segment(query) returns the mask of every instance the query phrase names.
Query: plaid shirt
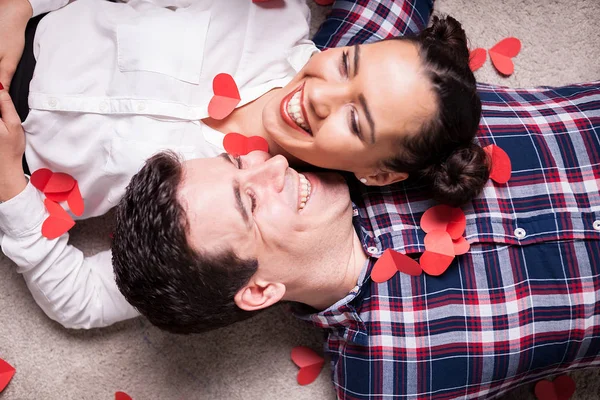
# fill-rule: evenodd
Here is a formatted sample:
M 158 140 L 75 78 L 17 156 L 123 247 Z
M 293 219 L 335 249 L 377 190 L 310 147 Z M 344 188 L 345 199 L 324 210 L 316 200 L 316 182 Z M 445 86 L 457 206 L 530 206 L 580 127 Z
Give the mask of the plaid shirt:
M 481 196 L 463 208 L 467 217 L 466 237 L 472 250 L 456 259 L 446 272 L 438 277 L 427 276 L 413 277 L 399 273 L 385 283 L 375 284 L 369 277 L 376 259 L 387 247 L 416 256 L 424 250 L 424 233 L 418 225 L 423 212 L 434 205 L 425 188 L 411 181 L 380 189 L 350 182 L 355 208 L 354 225 L 370 258 L 356 286 L 347 296 L 323 312 L 299 316 L 328 331 L 325 350 L 331 358 L 334 385 L 339 399 L 405 399 L 493 398 L 521 384 L 569 369 L 600 365 L 600 93 L 600 82 L 556 88 L 518 90 L 479 84 L 484 112 L 477 138 L 482 146 L 494 143 L 505 149 L 512 161 L 512 178 L 505 186 L 489 182 Z M 335 23 L 323 25 L 329 36 L 315 36 L 323 48 L 389 37 L 381 25 L 381 17 L 402 31 L 427 20 L 429 1 L 337 1 L 334 7 L 345 11 Z M 424 9 L 422 20 L 406 21 L 409 9 Z M 402 13 L 391 13 L 393 2 Z M 372 10 L 379 10 L 374 20 Z
M 398 184 L 385 188 L 358 186 L 352 189 L 357 212 L 354 223 L 370 259 L 356 288 L 345 298 L 323 312 L 301 316 L 329 332 L 325 351 L 331 356 L 334 383 L 340 399 L 378 399 L 401 398 L 422 399 L 485 398 L 498 396 L 517 385 L 568 369 L 600 364 L 600 173 L 600 82 L 553 89 L 517 90 L 481 85 L 480 91 L 485 108 L 478 138 L 482 145 L 496 143 L 511 157 L 513 169 L 512 179 L 505 186 L 488 182 L 482 195 L 463 209 L 467 218 L 466 237 L 471 244 L 471 251 L 457 258 L 441 277 L 399 275 L 380 285 L 370 280 L 370 273 L 377 256 L 388 248 L 410 254 L 424 252 L 424 233 L 419 226 L 421 214 L 434 204 L 424 189 L 417 184 Z

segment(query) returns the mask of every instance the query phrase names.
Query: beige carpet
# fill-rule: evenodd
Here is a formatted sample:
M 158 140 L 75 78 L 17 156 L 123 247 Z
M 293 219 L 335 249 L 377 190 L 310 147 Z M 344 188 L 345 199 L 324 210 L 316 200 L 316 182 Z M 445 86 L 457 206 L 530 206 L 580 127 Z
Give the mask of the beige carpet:
M 141 319 L 135 320 L 102 330 L 84 331 L 68 331 L 46 318 L 33 301 L 21 277 L 14 272 L 14 265 L 0 254 L 0 356 L 16 367 L 17 371 L 11 383 L 0 396 L 1 400 L 22 400 L 113 399 L 115 390 L 124 390 L 136 400 L 233 399 L 266 399 L 270 400 L 335 399 L 329 380 L 329 369 L 325 370 L 316 382 L 306 387 L 298 386 L 295 381 L 296 368 L 289 359 L 290 348 L 299 345 L 307 345 L 320 350 L 322 339 L 321 333 L 295 320 L 282 308 L 275 308 L 250 321 L 225 329 L 202 335 L 183 337 L 162 333 Z M 600 12 L 600 0 L 437 0 L 436 9 L 454 16 L 464 23 L 473 47 L 490 47 L 505 36 L 516 36 L 524 42 L 522 52 L 515 60 L 515 75 L 509 78 L 500 78 L 489 62 L 476 74 L 481 81 L 512 86 L 553 85 L 600 79 L 600 30 L 597 25 Z M 90 254 L 108 245 L 110 218 L 79 223 L 72 235 L 72 242 Z M 600 398 L 600 369 L 572 373 L 578 382 L 574 400 Z M 531 384 L 515 390 L 504 399 L 533 399 Z M 315 23 L 319 22 L 325 9 L 314 5 L 311 1 Z

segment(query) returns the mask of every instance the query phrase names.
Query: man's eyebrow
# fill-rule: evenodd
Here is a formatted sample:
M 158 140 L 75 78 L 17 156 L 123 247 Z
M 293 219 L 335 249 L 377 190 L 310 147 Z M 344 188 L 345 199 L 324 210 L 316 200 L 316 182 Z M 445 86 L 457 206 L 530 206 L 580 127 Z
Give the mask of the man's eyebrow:
M 375 124 L 365 98 L 362 92 L 359 96 L 359 101 L 361 105 L 364 110 L 366 117 L 368 123 L 371 131 L 371 144 L 375 144 Z M 358 74 L 360 62 L 360 47 L 357 43 L 354 47 L 354 77 Z
M 246 208 L 245 208 L 241 197 L 240 188 L 239 182 L 234 180 L 233 183 L 233 191 L 236 202 L 236 208 L 240 213 L 246 225 L 250 223 L 248 214 Z
M 239 182 L 235 179 L 233 182 L 233 192 L 236 203 L 236 208 L 239 212 L 243 219 L 246 225 L 249 226 L 250 222 L 249 215 L 243 203 L 241 195 Z M 236 166 L 227 153 L 221 153 L 218 157 L 223 159 L 230 163 L 234 166 Z
M 220 154 L 219 155 L 218 157 L 222 158 L 230 163 L 235 166 L 233 162 L 229 156 L 228 153 L 225 152 Z

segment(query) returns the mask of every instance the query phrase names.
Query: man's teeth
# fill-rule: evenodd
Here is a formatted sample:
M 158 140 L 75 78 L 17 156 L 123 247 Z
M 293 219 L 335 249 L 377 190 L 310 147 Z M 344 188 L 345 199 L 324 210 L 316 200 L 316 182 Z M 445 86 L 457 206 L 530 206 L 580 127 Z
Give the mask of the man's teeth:
M 299 185 L 300 183 L 299 192 L 299 202 L 300 200 L 299 210 L 302 210 L 306 205 L 306 203 L 310 197 L 311 191 L 311 184 L 303 174 L 299 173 Z
M 293 95 L 288 104 L 287 111 L 290 116 L 295 123 L 300 127 L 306 131 L 312 133 L 307 123 L 303 117 L 301 109 L 301 89 Z

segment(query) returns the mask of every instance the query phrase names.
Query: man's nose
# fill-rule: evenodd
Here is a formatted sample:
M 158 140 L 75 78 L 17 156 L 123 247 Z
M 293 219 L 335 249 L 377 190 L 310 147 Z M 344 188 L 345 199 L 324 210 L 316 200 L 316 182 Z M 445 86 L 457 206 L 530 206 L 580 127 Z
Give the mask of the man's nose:
M 265 188 L 269 187 L 274 189 L 276 192 L 280 192 L 284 188 L 286 172 L 289 168 L 289 164 L 286 158 L 281 155 L 277 155 L 268 159 L 264 162 L 256 165 L 249 169 L 245 170 L 246 174 L 246 184 L 250 186 Z
M 340 106 L 344 104 L 349 94 L 349 86 L 344 82 L 331 82 L 323 80 L 314 80 L 309 86 L 308 82 L 305 89 L 305 96 L 307 97 L 309 106 L 313 109 L 316 115 L 320 118 L 325 118 Z

